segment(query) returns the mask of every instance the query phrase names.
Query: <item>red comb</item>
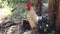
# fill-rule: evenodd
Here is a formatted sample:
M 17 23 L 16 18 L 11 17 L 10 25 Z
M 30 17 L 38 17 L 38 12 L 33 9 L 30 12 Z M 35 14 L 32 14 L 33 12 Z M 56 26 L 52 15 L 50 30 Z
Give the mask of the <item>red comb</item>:
M 32 3 L 28 3 L 27 6 L 27 10 L 29 11 L 32 5 Z
M 28 3 L 27 6 L 27 7 L 31 7 L 32 5 L 32 3 Z

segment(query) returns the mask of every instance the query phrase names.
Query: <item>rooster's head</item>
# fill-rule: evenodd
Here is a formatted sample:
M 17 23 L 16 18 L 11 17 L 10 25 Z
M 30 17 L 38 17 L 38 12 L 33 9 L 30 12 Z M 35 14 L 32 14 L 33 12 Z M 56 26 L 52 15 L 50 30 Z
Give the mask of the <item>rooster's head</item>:
M 28 3 L 27 6 L 27 10 L 30 11 L 32 6 L 32 3 Z

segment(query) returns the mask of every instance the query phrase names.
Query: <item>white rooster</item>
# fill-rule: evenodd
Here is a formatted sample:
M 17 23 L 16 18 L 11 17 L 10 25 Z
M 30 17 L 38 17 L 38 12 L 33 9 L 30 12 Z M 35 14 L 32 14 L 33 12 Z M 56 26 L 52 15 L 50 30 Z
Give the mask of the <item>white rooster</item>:
M 27 4 L 28 15 L 27 13 L 27 18 L 32 29 L 35 27 L 36 27 L 37 22 L 39 18 L 35 12 L 34 7 L 30 7 L 33 5 L 30 3 Z

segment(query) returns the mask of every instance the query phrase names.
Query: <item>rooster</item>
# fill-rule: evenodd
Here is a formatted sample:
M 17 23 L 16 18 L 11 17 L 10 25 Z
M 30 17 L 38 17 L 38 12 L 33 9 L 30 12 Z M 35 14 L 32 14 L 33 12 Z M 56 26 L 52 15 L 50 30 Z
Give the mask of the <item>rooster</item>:
M 27 12 L 28 10 L 27 18 L 32 29 L 35 27 L 36 27 L 37 22 L 39 18 L 35 12 L 34 7 L 32 7 L 32 3 L 28 3 L 27 6 Z
M 37 25 L 38 31 L 38 32 L 43 33 L 44 29 L 44 28 L 48 27 L 48 25 L 47 18 L 46 18 L 42 16 L 38 16 L 35 11 L 34 8 L 34 6 L 33 8 L 31 3 L 28 3 L 27 5 L 28 15 L 27 13 L 27 18 L 32 29 L 34 29 Z

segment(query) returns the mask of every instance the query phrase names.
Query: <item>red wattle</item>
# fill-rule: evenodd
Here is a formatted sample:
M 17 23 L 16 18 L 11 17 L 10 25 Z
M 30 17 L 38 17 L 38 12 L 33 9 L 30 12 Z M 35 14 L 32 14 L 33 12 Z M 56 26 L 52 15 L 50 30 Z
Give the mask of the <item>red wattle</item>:
M 30 7 L 28 7 L 27 10 L 30 11 Z

